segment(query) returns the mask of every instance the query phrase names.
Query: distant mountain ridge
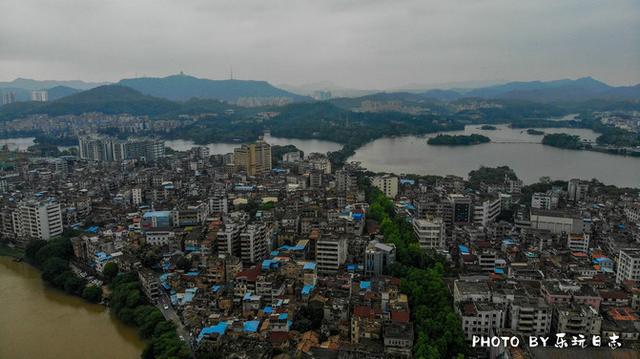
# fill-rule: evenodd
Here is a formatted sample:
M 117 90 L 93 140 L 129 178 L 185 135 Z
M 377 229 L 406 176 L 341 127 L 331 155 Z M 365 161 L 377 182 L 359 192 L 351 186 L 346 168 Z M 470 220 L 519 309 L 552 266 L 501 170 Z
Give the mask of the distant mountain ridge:
M 99 112 L 107 114 L 113 114 L 128 113 L 134 115 L 154 115 L 171 112 L 179 109 L 180 105 L 171 101 L 141 94 L 137 91 L 126 87 L 115 85 L 104 85 L 89 90 L 76 93 L 48 102 L 18 102 L 3 106 L 0 112 L 0 117 L 5 119 L 34 114 L 47 114 L 52 116 L 63 115 L 75 115 L 90 112 Z
M 295 102 L 313 102 L 310 97 L 298 95 L 276 87 L 264 81 L 226 80 L 209 80 L 181 74 L 160 78 L 138 78 L 122 80 L 115 85 L 104 85 L 83 91 L 77 88 L 59 84 L 64 83 L 76 86 L 92 86 L 97 84 L 79 81 L 42 81 L 23 79 L 0 83 L 0 93 L 13 92 L 18 103 L 1 106 L 0 117 L 7 119 L 37 113 L 54 115 L 65 114 L 76 114 L 84 112 L 125 113 L 154 116 L 160 114 L 217 112 L 234 104 L 249 106 L 282 105 L 288 101 L 278 103 L 242 102 L 237 100 L 245 98 L 285 98 Z M 397 111 L 411 113 L 420 113 L 421 109 L 434 113 L 443 113 L 452 101 L 471 99 L 481 99 L 554 105 L 572 105 L 584 103 L 598 104 L 601 108 L 609 108 L 611 103 L 637 108 L 640 103 L 640 85 L 615 87 L 589 77 L 548 81 L 512 82 L 471 89 L 432 89 L 419 92 L 380 92 L 359 97 L 349 97 L 333 98 L 328 101 L 341 108 L 358 111 L 368 111 L 373 108 L 379 111 Z M 54 84 L 58 85 L 46 88 L 49 93 L 49 103 L 30 103 L 31 89 L 41 89 Z M 21 88 L 8 86 L 26 86 Z
M 9 82 L 0 82 L 0 89 L 5 88 L 18 88 L 30 91 L 48 89 L 59 86 L 63 86 L 73 88 L 80 90 L 86 90 L 100 86 L 107 85 L 107 82 L 87 82 L 79 80 L 37 80 L 22 78 L 18 78 Z
M 490 99 L 508 99 L 547 103 L 556 102 L 581 102 L 596 99 L 619 100 L 640 100 L 640 85 L 623 87 L 614 87 L 590 77 L 585 77 L 574 80 L 566 79 L 551 81 L 511 82 L 504 84 L 472 89 L 467 91 L 459 90 L 453 91 L 459 93 L 458 98 L 471 97 Z M 424 93 L 425 97 L 433 94 L 436 98 L 453 100 L 457 98 L 451 91 L 447 92 L 448 98 L 444 98 L 432 90 Z
M 79 89 L 65 86 L 55 86 L 57 87 L 50 88 L 46 91 L 48 91 L 48 97 L 49 101 L 54 101 L 59 99 L 65 97 L 81 92 Z
M 55 93 L 68 95 L 49 102 L 17 102 L 0 107 L 0 120 L 8 120 L 36 114 L 46 114 L 51 116 L 70 115 L 77 115 L 90 112 L 98 112 L 106 114 L 123 114 L 156 116 L 165 115 L 170 117 L 181 114 L 219 113 L 229 109 L 234 109 L 238 107 L 217 100 L 203 99 L 194 99 L 184 102 L 178 102 L 143 94 L 136 90 L 121 85 L 104 85 L 85 91 L 71 93 L 73 89 L 61 87 L 50 89 Z
M 592 100 L 610 100 L 617 101 L 640 100 L 640 85 L 615 87 L 589 77 L 574 79 L 565 79 L 549 81 L 516 81 L 493 85 L 483 86 L 477 86 L 465 88 L 433 87 L 425 90 L 413 89 L 396 88 L 384 91 L 344 89 L 330 82 L 323 82 L 299 86 L 281 85 L 287 89 L 296 93 L 312 94 L 313 90 L 325 90 L 332 91 L 333 98 L 370 99 L 373 94 L 377 96 L 381 93 L 390 94 L 414 94 L 427 98 L 445 101 L 452 101 L 464 98 L 475 98 L 511 100 L 521 100 L 544 103 L 561 102 L 582 102 Z M 336 89 L 335 93 L 332 89 Z
M 18 78 L 8 82 L 0 82 L 0 94 L 5 93 L 14 93 L 16 101 L 30 101 L 32 91 L 41 90 L 47 90 L 49 93 L 49 100 L 52 101 L 68 95 L 108 84 L 109 83 L 88 82 L 77 80 L 66 80 L 62 81 L 56 80 L 37 80 L 22 78 Z
M 308 97 L 299 95 L 275 87 L 265 81 L 239 80 L 214 80 L 198 78 L 181 74 L 158 78 L 147 77 L 143 78 L 123 79 L 117 84 L 134 89 L 144 94 L 176 101 L 185 101 L 193 98 L 208 99 L 213 99 L 235 103 L 241 98 L 255 97 L 260 98 L 289 98 L 294 102 L 307 101 L 312 100 Z

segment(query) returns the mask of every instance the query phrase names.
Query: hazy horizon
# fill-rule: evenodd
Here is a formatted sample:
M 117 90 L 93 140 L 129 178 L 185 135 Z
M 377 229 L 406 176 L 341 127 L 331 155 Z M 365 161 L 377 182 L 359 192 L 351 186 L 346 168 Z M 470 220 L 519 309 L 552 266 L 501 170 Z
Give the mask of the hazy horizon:
M 402 2 L 377 0 L 329 1 L 314 3 L 287 0 L 231 2 L 152 0 L 129 1 L 63 0 L 52 3 L 32 0 L 4 3 L 0 9 L 0 81 L 11 81 L 18 78 L 116 82 L 124 77 L 162 77 L 181 72 L 201 78 L 228 79 L 232 66 L 234 79 L 264 80 L 273 84 L 298 86 L 327 81 L 348 89 L 393 89 L 415 84 L 431 86 L 446 83 L 472 82 L 545 81 L 589 76 L 615 86 L 640 84 L 640 3 L 633 0 L 596 1 L 586 0 L 515 2 L 507 0 L 452 1 L 412 0 Z

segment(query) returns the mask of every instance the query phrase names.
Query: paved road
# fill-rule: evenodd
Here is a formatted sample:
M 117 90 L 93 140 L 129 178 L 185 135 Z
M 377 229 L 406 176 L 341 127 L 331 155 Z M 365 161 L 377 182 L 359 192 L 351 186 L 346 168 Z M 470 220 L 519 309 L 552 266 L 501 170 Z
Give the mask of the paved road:
M 174 322 L 176 326 L 178 335 L 185 339 L 185 341 L 193 352 L 193 348 L 191 338 L 188 331 L 184 327 L 178 315 L 171 305 L 170 299 L 167 294 L 163 291 L 158 301 L 157 306 L 163 314 L 166 320 L 169 320 Z M 164 309 L 166 305 L 169 309 Z

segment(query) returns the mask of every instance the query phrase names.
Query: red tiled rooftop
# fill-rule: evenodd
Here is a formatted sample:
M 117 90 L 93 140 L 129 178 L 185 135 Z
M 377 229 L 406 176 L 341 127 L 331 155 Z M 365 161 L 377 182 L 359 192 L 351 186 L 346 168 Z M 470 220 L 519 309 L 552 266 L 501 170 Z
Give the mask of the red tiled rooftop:
M 246 277 L 247 281 L 251 282 L 255 282 L 260 271 L 259 267 L 256 266 L 251 268 L 250 269 L 239 272 L 236 276 L 236 278 L 245 277 Z
M 407 311 L 392 311 L 391 314 L 391 318 L 393 321 L 402 322 L 406 323 L 410 321 L 410 313 Z

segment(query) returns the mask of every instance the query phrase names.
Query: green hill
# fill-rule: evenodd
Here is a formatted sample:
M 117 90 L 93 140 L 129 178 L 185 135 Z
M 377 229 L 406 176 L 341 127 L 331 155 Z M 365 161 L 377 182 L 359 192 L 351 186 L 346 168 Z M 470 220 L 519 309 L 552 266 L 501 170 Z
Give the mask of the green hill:
M 289 98 L 294 102 L 310 100 L 310 98 L 292 93 L 275 87 L 265 81 L 231 80 L 214 80 L 198 78 L 191 76 L 181 74 L 160 78 L 153 78 L 149 77 L 143 78 L 124 79 L 119 82 L 119 85 L 126 86 L 139 91 L 144 94 L 176 101 L 185 101 L 193 98 L 208 99 L 213 99 L 235 103 L 239 98 L 248 97 L 282 97 Z

